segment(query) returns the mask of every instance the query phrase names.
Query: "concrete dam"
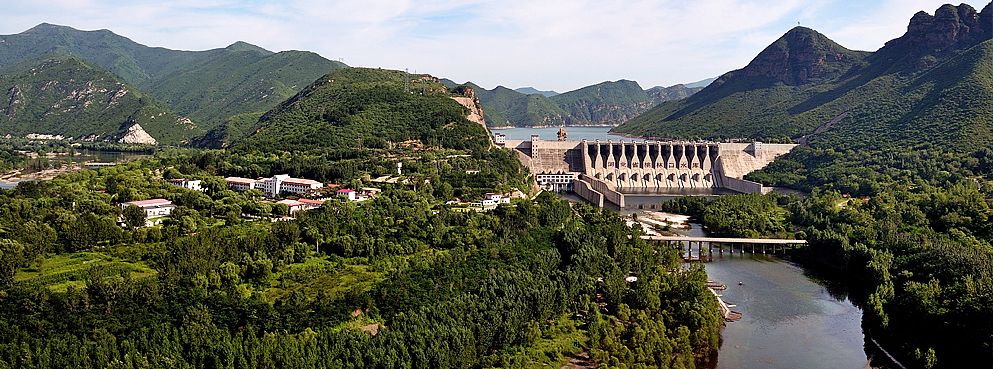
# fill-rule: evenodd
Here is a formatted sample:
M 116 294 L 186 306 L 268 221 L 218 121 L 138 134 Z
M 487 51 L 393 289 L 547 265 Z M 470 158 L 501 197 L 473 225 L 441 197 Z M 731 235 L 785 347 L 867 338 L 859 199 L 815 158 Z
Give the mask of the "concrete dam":
M 796 144 L 733 143 L 674 141 L 543 141 L 534 136 L 529 141 L 505 140 L 498 137 L 496 143 L 515 150 L 523 164 L 529 167 L 539 186 L 550 190 L 571 190 L 589 201 L 602 207 L 606 201 L 624 208 L 624 190 L 655 190 L 719 188 L 745 193 L 763 192 L 763 185 L 742 179 L 746 173 L 760 169 L 794 148 Z

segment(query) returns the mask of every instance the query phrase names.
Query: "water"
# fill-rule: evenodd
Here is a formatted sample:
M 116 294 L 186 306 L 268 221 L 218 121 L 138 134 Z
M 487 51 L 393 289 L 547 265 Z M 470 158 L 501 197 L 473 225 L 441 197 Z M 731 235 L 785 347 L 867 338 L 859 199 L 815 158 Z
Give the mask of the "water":
M 84 150 L 72 156 L 66 155 L 58 155 L 47 158 L 48 162 L 56 167 L 61 163 L 78 163 L 80 164 L 88 162 L 101 163 L 115 163 L 150 157 L 152 155 L 127 152 L 109 151 L 92 151 Z M 0 180 L 0 189 L 13 189 L 22 179 L 22 177 L 39 172 L 39 168 L 26 168 L 21 170 L 19 175 L 5 180 Z
M 731 310 L 742 313 L 742 320 L 727 323 L 722 333 L 723 342 L 719 350 L 716 368 L 750 368 L 755 367 L 786 368 L 863 368 L 869 360 L 864 349 L 865 341 L 861 326 L 862 311 L 843 295 L 833 295 L 825 283 L 807 277 L 801 267 L 773 256 L 760 254 L 730 254 L 726 252 L 721 256 L 715 252 L 714 261 L 705 265 L 710 279 L 728 285 L 728 290 L 719 291 L 726 303 L 738 305 Z
M 530 140 L 532 134 L 537 134 L 541 140 L 557 140 L 557 135 L 560 128 L 564 128 L 568 135 L 567 139 L 570 141 L 580 141 L 584 139 L 591 141 L 598 139 L 602 141 L 610 140 L 617 141 L 623 139 L 632 141 L 621 136 L 607 134 L 612 127 L 548 127 L 546 128 L 521 128 L 499 129 L 492 130 L 492 132 L 505 134 L 508 140 Z

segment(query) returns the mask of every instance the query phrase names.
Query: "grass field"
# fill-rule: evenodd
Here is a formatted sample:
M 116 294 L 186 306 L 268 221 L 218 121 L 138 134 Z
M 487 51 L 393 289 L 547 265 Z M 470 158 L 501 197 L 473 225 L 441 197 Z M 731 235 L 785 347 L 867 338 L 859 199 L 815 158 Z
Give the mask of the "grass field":
M 55 255 L 44 258 L 40 263 L 33 263 L 27 268 L 20 270 L 14 277 L 14 283 L 22 286 L 37 285 L 44 286 L 55 292 L 65 292 L 69 285 L 85 286 L 85 281 L 91 274 L 94 268 L 102 268 L 102 275 L 106 278 L 120 277 L 122 272 L 130 273 L 131 278 L 138 279 L 147 278 L 156 275 L 156 271 L 142 264 L 130 262 L 99 252 L 80 252 L 78 253 Z

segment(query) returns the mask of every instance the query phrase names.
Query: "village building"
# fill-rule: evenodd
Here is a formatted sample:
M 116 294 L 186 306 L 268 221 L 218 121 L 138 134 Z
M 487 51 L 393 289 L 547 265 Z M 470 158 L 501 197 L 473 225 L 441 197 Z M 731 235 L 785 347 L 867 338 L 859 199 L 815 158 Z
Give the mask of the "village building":
M 304 209 L 307 210 L 319 208 L 322 206 L 325 200 L 300 199 L 298 201 L 304 204 Z
M 275 202 L 278 204 L 284 204 L 288 206 L 289 210 L 289 214 L 291 215 L 297 212 L 307 210 L 307 204 L 301 201 L 286 199 Z
M 144 210 L 146 218 L 167 217 L 176 206 L 171 201 L 163 199 L 151 199 L 149 200 L 135 201 L 127 202 L 120 204 L 122 210 L 132 205 L 136 206 Z
M 341 189 L 337 191 L 337 195 L 341 197 L 345 197 L 350 201 L 356 201 L 357 194 L 356 191 L 349 189 Z
M 238 177 L 227 177 L 226 180 L 227 185 L 235 191 L 238 192 L 242 192 L 249 189 L 254 189 L 258 180 Z
M 168 180 L 171 184 L 175 186 L 203 192 L 205 189 L 201 187 L 201 180 L 177 179 Z
M 263 192 L 266 196 L 273 197 L 278 197 L 282 192 L 302 193 L 323 187 L 322 183 L 317 181 L 308 179 L 294 178 L 284 174 L 267 178 L 251 179 L 236 177 L 230 177 L 226 178 L 227 185 L 238 192 L 254 188 Z

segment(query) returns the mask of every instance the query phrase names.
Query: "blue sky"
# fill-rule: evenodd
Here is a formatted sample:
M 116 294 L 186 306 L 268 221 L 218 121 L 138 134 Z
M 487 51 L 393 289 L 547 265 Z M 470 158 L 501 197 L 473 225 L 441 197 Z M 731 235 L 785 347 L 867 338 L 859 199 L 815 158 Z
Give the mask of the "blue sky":
M 307 50 L 356 66 L 408 69 L 462 82 L 470 80 L 488 89 L 500 85 L 512 88 L 531 86 L 543 90 L 567 91 L 608 80 L 628 79 L 637 81 L 645 88 L 693 82 L 745 66 L 761 50 L 799 22 L 852 49 L 873 51 L 904 33 L 911 17 L 920 9 L 932 14 L 944 1 L 920 0 L 667 0 L 645 1 L 546 0 L 464 1 L 408 0 L 325 1 L 291 0 L 185 0 L 181 1 L 117 0 L 0 0 L 0 34 L 17 34 L 44 21 L 85 30 L 108 29 L 142 44 L 187 50 L 200 50 L 222 47 L 240 40 L 272 50 Z M 980 11 L 988 2 L 970 0 L 965 2 Z

